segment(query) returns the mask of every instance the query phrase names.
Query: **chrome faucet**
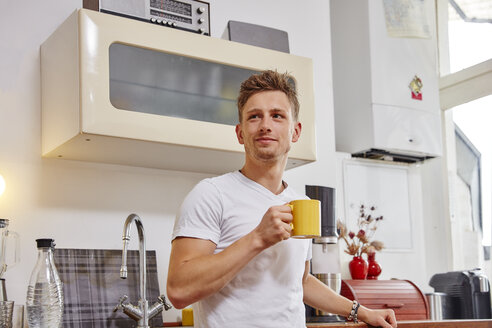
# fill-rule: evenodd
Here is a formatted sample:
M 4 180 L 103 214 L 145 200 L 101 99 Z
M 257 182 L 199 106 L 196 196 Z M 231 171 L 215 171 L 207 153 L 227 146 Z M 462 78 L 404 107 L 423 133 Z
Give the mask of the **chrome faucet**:
M 139 261 L 140 297 L 137 307 L 129 303 L 123 303 L 128 299 L 127 295 L 122 296 L 119 301 L 119 303 L 114 309 L 114 313 L 120 309 L 131 318 L 137 321 L 137 328 L 150 328 L 149 324 L 149 320 L 156 315 L 162 312 L 163 309 L 167 311 L 171 308 L 171 305 L 167 304 L 164 295 L 158 296 L 158 301 L 149 308 L 148 302 L 146 298 L 146 252 L 144 228 L 141 220 L 137 214 L 130 214 L 125 221 L 123 232 L 123 238 L 122 263 L 120 271 L 120 276 L 123 280 L 127 278 L 127 250 L 130 239 L 130 231 L 132 222 L 135 222 L 138 231 L 139 241 Z

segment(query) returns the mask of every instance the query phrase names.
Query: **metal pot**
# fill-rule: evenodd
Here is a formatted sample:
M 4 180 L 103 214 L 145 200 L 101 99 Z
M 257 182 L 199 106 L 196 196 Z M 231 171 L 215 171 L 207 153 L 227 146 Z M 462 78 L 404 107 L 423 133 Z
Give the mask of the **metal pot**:
M 314 274 L 314 276 L 324 283 L 326 285 L 329 287 L 338 294 L 340 293 L 341 287 L 341 274 L 339 273 L 321 273 L 319 274 Z M 334 316 L 334 314 L 326 312 L 316 309 L 315 311 L 315 315 L 318 316 Z
M 427 299 L 429 305 L 430 313 L 430 320 L 439 321 L 437 320 L 442 320 L 446 318 L 446 314 L 445 309 L 447 304 L 446 300 L 447 294 L 439 292 L 434 292 L 432 293 L 426 293 L 425 295 Z

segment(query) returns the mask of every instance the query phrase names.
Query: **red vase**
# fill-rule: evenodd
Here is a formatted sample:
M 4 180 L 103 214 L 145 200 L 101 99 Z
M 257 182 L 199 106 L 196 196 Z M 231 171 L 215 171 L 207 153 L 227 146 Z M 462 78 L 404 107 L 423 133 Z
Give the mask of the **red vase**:
M 352 260 L 349 264 L 349 269 L 352 279 L 362 279 L 362 280 L 366 279 L 368 272 L 368 263 L 360 256 L 354 256 Z
M 376 262 L 375 257 L 375 253 L 373 253 L 368 255 L 368 272 L 367 279 L 373 280 L 377 280 L 379 275 L 381 274 L 382 269 L 378 262 Z

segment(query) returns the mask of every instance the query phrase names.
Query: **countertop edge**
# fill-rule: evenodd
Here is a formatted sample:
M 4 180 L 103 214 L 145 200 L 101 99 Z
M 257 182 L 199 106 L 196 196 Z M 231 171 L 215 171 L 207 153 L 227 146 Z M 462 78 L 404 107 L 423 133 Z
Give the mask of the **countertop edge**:
M 464 319 L 462 320 L 452 320 L 432 321 L 428 320 L 418 321 L 398 321 L 397 326 L 400 328 L 467 328 L 471 327 L 476 328 L 492 328 L 492 319 Z M 350 328 L 354 327 L 369 328 L 373 327 L 364 323 L 359 323 L 357 324 L 349 322 L 344 323 L 307 323 L 307 328 Z

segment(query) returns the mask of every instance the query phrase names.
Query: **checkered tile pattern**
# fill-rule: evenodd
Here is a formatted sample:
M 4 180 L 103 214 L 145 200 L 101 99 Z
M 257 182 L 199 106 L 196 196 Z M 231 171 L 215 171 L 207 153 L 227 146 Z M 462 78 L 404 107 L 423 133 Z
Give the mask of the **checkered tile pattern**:
M 64 285 L 64 305 L 63 328 L 128 328 L 136 326 L 136 322 L 120 310 L 116 313 L 113 312 L 114 307 L 118 304 L 119 298 L 124 295 L 129 296 L 128 301 L 137 306 L 139 297 L 139 251 L 129 250 L 127 255 L 128 279 L 119 278 L 122 250 L 70 249 L 55 249 L 55 263 L 61 279 Z M 147 251 L 147 298 L 150 306 L 155 302 L 160 294 L 157 275 L 156 251 Z M 158 315 L 149 322 L 151 327 L 163 327 L 162 315 Z

